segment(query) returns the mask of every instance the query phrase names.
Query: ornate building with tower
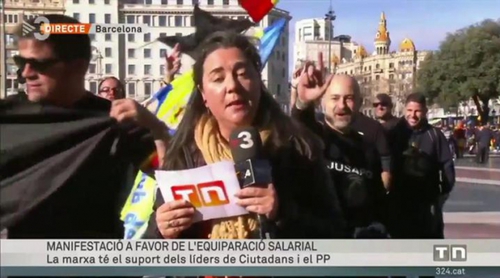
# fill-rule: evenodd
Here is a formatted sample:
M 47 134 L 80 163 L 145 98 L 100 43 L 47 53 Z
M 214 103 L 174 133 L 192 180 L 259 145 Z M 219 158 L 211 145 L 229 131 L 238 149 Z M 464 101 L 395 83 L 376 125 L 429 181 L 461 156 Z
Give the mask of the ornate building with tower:
M 374 41 L 374 50 L 371 56 L 363 45 L 358 45 L 353 51 L 351 58 L 344 56 L 340 59 L 336 56 L 332 56 L 332 60 L 335 65 L 335 72 L 338 74 L 348 74 L 356 77 L 360 83 L 364 99 L 363 112 L 368 115 L 373 115 L 372 101 L 377 93 L 386 93 L 392 96 L 395 107 L 395 114 L 400 114 L 402 111 L 402 102 L 407 95 L 412 92 L 416 82 L 416 73 L 421 63 L 430 51 L 418 51 L 413 41 L 409 38 L 404 38 L 397 46 L 396 50 L 391 50 L 391 39 L 387 24 L 386 14 L 382 12 Z

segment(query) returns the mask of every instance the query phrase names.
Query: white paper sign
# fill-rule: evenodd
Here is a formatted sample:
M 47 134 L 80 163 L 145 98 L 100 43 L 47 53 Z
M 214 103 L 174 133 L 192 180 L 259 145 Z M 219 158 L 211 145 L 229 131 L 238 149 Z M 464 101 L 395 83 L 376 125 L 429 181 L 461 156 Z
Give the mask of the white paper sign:
M 174 171 L 155 171 L 156 180 L 165 202 L 182 199 L 190 201 L 196 207 L 197 211 L 195 215 L 194 222 L 243 215 L 248 213 L 244 208 L 236 204 L 237 199 L 234 195 L 241 189 L 235 172 L 234 163 L 231 161 L 224 161 L 205 166 L 188 170 Z

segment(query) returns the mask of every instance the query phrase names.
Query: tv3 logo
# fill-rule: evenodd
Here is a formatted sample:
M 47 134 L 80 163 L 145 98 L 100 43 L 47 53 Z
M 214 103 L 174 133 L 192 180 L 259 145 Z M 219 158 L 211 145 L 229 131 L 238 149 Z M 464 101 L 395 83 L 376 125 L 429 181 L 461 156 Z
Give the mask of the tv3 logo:
M 223 180 L 218 180 L 198 184 L 180 185 L 172 186 L 171 189 L 174 199 L 175 200 L 188 200 L 195 207 L 208 207 L 224 205 L 229 203 L 229 200 Z
M 230 143 L 231 146 L 236 146 L 244 149 L 248 149 L 254 146 L 254 141 L 253 141 L 251 133 L 247 131 L 243 131 L 238 134 L 238 139 L 233 139 Z
M 434 245 L 434 261 L 442 262 L 447 261 L 458 261 L 460 262 L 467 261 L 467 249 L 466 245 Z

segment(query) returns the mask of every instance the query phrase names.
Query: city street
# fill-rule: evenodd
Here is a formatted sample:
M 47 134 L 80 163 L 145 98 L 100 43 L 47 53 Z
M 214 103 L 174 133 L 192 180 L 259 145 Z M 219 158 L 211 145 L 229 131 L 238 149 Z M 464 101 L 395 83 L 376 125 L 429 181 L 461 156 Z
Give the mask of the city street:
M 496 156 L 492 156 L 486 165 L 477 165 L 471 156 L 457 161 L 456 165 L 457 183 L 455 188 L 445 206 L 445 232 L 446 238 L 458 239 L 459 238 L 500 238 L 500 196 L 500 157 Z

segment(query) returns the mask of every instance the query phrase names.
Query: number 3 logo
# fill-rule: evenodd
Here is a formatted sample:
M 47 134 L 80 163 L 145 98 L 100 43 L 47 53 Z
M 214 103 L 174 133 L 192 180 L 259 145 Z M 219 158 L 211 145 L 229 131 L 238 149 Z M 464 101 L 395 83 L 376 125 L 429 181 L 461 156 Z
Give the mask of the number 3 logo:
M 252 137 L 250 133 L 251 132 L 246 131 L 242 131 L 238 136 L 238 138 L 242 139 L 243 142 L 240 145 L 240 147 L 244 149 L 248 149 L 252 147 L 253 147 L 254 143 L 253 139 L 252 141 Z

